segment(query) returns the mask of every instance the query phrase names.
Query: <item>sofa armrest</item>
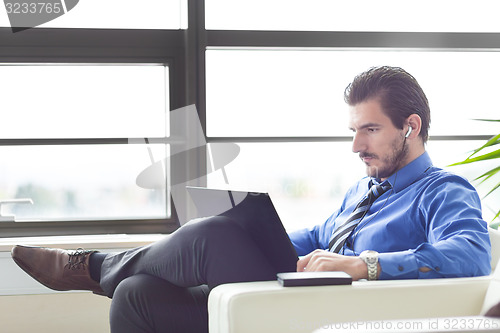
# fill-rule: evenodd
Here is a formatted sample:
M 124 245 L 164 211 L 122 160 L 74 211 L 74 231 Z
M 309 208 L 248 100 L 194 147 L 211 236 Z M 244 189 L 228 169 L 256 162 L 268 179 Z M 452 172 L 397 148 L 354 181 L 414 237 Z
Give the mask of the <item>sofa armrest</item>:
M 346 322 L 391 319 L 401 319 L 476 315 L 480 312 L 491 277 L 484 277 L 422 280 L 374 281 L 355 282 L 351 285 L 304 287 L 282 287 L 277 281 L 238 283 L 222 285 L 213 289 L 209 297 L 209 332 L 225 333 L 268 332 L 310 332 L 324 324 L 335 322 Z

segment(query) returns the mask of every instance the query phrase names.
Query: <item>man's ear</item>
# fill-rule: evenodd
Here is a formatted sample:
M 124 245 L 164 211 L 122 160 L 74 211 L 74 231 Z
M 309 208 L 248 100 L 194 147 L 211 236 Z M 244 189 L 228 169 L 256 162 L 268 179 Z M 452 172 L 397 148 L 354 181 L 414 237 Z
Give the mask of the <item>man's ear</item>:
M 407 119 L 405 123 L 407 127 L 411 127 L 412 128 L 411 132 L 408 136 L 408 138 L 415 138 L 419 136 L 421 129 L 422 125 L 422 121 L 419 115 L 415 114 L 411 114 Z

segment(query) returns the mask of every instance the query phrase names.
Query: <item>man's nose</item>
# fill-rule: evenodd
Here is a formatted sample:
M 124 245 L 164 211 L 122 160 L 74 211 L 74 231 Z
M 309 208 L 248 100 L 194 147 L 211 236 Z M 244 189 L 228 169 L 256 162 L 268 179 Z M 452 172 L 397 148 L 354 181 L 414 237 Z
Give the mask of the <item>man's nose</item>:
M 362 137 L 357 133 L 355 133 L 353 137 L 352 146 L 352 150 L 355 154 L 356 153 L 362 152 L 366 150 L 366 145 Z

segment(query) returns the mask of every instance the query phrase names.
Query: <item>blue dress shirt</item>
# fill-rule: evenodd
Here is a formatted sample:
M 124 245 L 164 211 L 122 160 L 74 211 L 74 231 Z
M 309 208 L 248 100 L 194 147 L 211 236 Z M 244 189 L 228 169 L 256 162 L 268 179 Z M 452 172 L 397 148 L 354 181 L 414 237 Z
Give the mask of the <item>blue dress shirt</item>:
M 474 187 L 463 178 L 433 166 L 429 156 L 426 152 L 388 178 L 392 188 L 375 201 L 363 219 L 350 235 L 340 253 L 347 255 L 358 255 L 365 250 L 374 250 L 378 252 L 381 269 L 380 279 L 458 277 L 486 275 L 490 273 L 491 247 L 487 230 L 487 224 L 482 218 L 480 200 Z M 370 178 L 366 176 L 348 190 L 340 208 L 322 224 L 309 229 L 299 230 L 288 234 L 299 256 L 307 254 L 316 249 L 327 249 L 333 230 L 344 223 L 356 205 L 368 191 Z M 429 272 L 418 271 L 422 267 L 431 268 Z

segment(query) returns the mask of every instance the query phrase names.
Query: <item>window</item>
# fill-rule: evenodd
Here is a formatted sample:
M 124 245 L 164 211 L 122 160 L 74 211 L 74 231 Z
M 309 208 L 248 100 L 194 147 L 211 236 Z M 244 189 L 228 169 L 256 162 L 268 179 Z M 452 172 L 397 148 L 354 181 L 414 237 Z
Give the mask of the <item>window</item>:
M 8 28 L 0 28 L 0 65 L 2 100 L 1 113 L 4 127 L 0 134 L 0 151 L 2 155 L 0 200 L 31 198 L 34 204 L 2 204 L 2 215 L 15 215 L 15 222 L 9 217 L 0 222 L 0 237 L 60 235 L 169 232 L 178 227 L 168 188 L 150 188 L 140 184 L 138 176 L 154 163 L 164 160 L 170 149 L 170 112 L 188 104 L 182 82 L 186 82 L 183 30 L 52 29 L 36 28 L 14 33 Z M 167 166 L 164 170 L 166 179 L 173 172 L 180 172 Z
M 355 75 L 373 66 L 388 65 L 402 67 L 416 77 L 430 101 L 432 121 L 430 135 L 479 135 L 485 132 L 494 133 L 496 125 L 474 122 L 471 118 L 495 118 L 498 112 L 487 96 L 495 96 L 497 90 L 496 77 L 500 76 L 497 52 L 469 52 L 430 50 L 415 51 L 397 50 L 281 50 L 227 50 L 215 49 L 207 51 L 207 131 L 209 136 L 219 137 L 244 136 L 251 137 L 308 136 L 312 137 L 331 136 L 348 136 L 347 109 L 343 99 L 344 89 Z
M 334 141 L 326 142 L 266 142 L 265 139 L 257 142 L 238 142 L 236 138 L 232 138 L 241 148 L 238 158 L 225 167 L 230 189 L 236 189 L 268 192 L 286 229 L 290 231 L 319 224 L 325 221 L 341 205 L 345 191 L 365 174 L 364 166 L 357 156 L 351 152 L 351 143 Z M 477 147 L 479 141 L 469 140 L 430 140 L 426 146 L 435 166 L 444 167 L 466 157 L 468 152 Z M 465 167 L 454 167 L 449 169 L 471 180 L 494 167 L 490 162 L 473 169 Z M 492 196 L 483 201 L 483 216 L 488 221 L 496 215 L 499 197 Z M 208 184 L 212 187 L 223 188 L 228 186 L 220 173 L 209 174 Z M 487 193 L 483 187 L 479 186 L 478 191 L 481 197 Z
M 495 9 L 498 5 L 495 1 L 467 2 L 437 2 L 423 1 L 415 8 L 397 1 L 356 1 L 352 2 L 316 1 L 312 4 L 300 1 L 251 1 L 207 1 L 206 14 L 207 40 L 206 51 L 206 120 L 208 142 L 237 142 L 241 148 L 239 157 L 226 168 L 229 187 L 250 188 L 270 192 L 287 230 L 321 223 L 340 206 L 343 195 L 350 185 L 365 174 L 363 166 L 351 151 L 350 134 L 347 128 L 347 108 L 343 100 L 344 89 L 355 75 L 373 66 L 388 65 L 403 67 L 416 77 L 426 93 L 431 107 L 430 140 L 426 146 L 436 166 L 445 167 L 466 157 L 468 152 L 498 131 L 496 124 L 477 122 L 475 118 L 498 118 L 498 108 L 491 105 L 491 97 L 496 95 L 497 85 L 494 79 L 500 74 L 498 63 L 499 30 L 486 8 Z M 454 167 L 449 169 L 472 180 L 489 166 L 483 165 L 474 168 Z M 483 212 L 486 220 L 493 218 L 499 198 L 491 196 L 483 201 Z M 212 173 L 209 177 L 209 186 L 228 187 L 220 176 Z M 487 193 L 478 185 L 480 196 Z M 423 16 L 427 24 L 420 24 Z M 223 17 L 220 8 L 226 8 Z M 411 11 L 413 15 L 400 15 Z M 381 16 L 391 19 L 380 20 Z
M 207 51 L 207 134 L 215 141 L 238 141 L 244 139 L 240 156 L 226 169 L 231 186 L 251 187 L 257 185 L 260 189 L 271 193 L 287 228 L 292 229 L 309 224 L 319 224 L 339 207 L 346 189 L 365 173 L 358 159 L 353 162 L 349 139 L 347 107 L 343 100 L 344 89 L 354 76 L 372 66 L 385 65 L 401 66 L 414 75 L 426 93 L 431 105 L 431 117 L 430 140 L 427 146 L 436 166 L 445 167 L 464 158 L 478 144 L 472 138 L 483 140 L 497 131 L 496 124 L 479 122 L 473 119 L 496 119 L 498 112 L 488 96 L 495 96 L 498 88 L 494 78 L 500 75 L 497 52 L 448 50 L 360 49 L 297 50 L 293 49 L 226 49 L 213 47 Z M 485 219 L 493 218 L 498 198 L 493 195 L 482 202 Z M 470 173 L 470 168 L 450 168 L 471 180 L 481 174 L 479 170 Z M 221 179 L 212 174 L 210 181 L 211 186 L 225 186 Z M 483 188 L 478 187 L 480 194 L 485 195 Z
M 0 137 L 4 139 L 17 138 L 105 138 L 162 137 L 166 135 L 166 111 L 169 104 L 168 67 L 160 64 L 4 64 L 0 68 L 0 89 L 3 93 L 1 114 L 4 124 L 10 124 L 2 129 Z
M 34 201 L 33 205 L 8 205 L 3 210 L 4 215 L 14 214 L 16 221 L 82 220 L 109 219 L 148 219 L 169 217 L 165 190 L 151 190 L 137 186 L 136 177 L 151 164 L 149 151 L 154 148 L 150 155 L 157 160 L 165 158 L 166 145 L 128 144 L 127 138 L 159 138 L 168 136 L 168 67 L 161 65 L 106 65 L 102 64 L 50 65 L 19 64 L 0 66 L 0 75 L 3 79 L 0 88 L 4 95 L 1 115 L 5 126 L 0 135 L 1 139 L 25 139 L 24 144 L 0 147 L 2 159 L 1 198 L 28 198 Z
M 71 234 L 169 232 L 178 226 L 178 212 L 171 199 L 170 188 L 150 190 L 137 186 L 136 177 L 150 165 L 179 150 L 179 140 L 190 140 L 188 131 L 179 136 L 169 130 L 177 126 L 171 124 L 172 111 L 195 104 L 203 133 L 195 142 L 239 144 L 240 154 L 220 172 L 207 173 L 209 157 L 184 154 L 188 160 L 165 166 L 166 179 L 200 176 L 199 185 L 269 191 L 287 230 L 320 223 L 337 208 L 347 187 L 364 174 L 364 168 L 351 149 L 343 91 L 354 75 L 372 66 L 384 64 L 401 66 L 416 76 L 430 100 L 432 113 L 430 140 L 427 146 L 436 165 L 445 166 L 464 157 L 468 151 L 497 131 L 492 124 L 477 123 L 470 118 L 495 118 L 499 111 L 490 103 L 497 90 L 493 78 L 499 75 L 498 56 L 500 33 L 495 15 L 498 5 L 495 0 L 433 2 L 427 0 L 411 5 L 394 0 L 345 2 L 322 0 L 312 2 L 272 0 L 234 0 L 110 1 L 87 0 L 79 3 L 64 15 L 39 27 L 12 34 L 5 11 L 0 14 L 0 53 L 1 90 L 4 95 L 0 112 L 8 124 L 0 133 L 1 173 L 0 199 L 31 197 L 34 205 L 6 205 L 1 212 L 16 215 L 16 222 L 0 222 L 0 236 Z M 484 212 L 487 219 L 497 199 L 484 200 Z M 466 167 L 451 169 L 471 179 L 475 176 Z

